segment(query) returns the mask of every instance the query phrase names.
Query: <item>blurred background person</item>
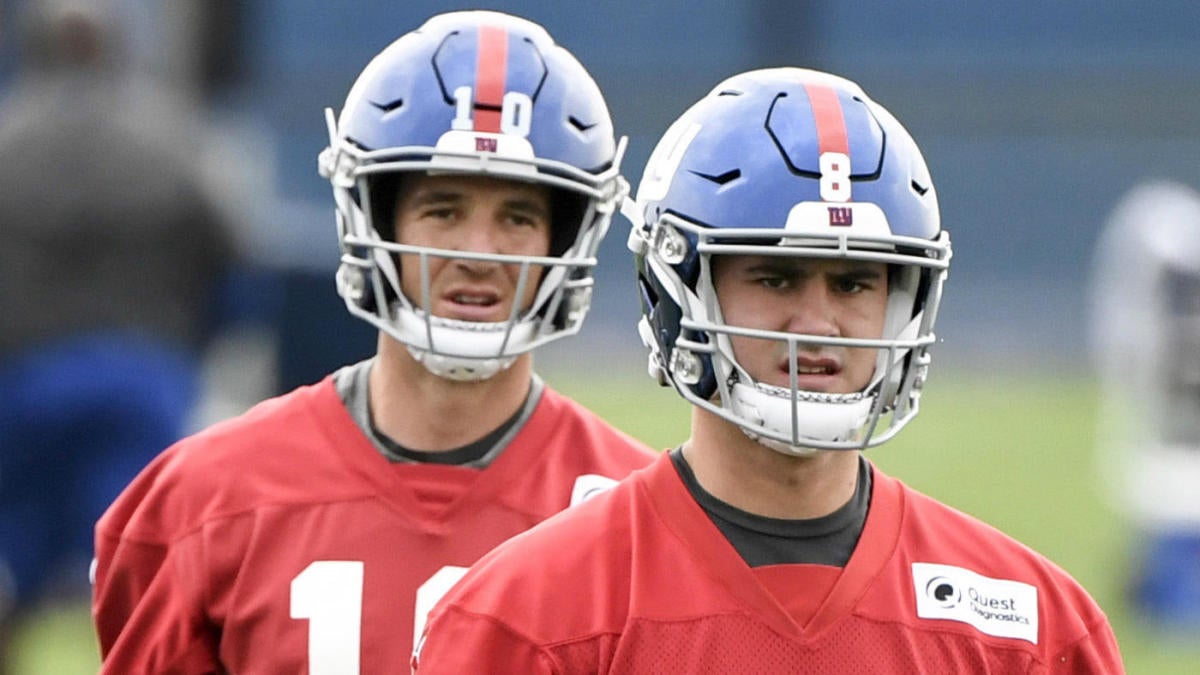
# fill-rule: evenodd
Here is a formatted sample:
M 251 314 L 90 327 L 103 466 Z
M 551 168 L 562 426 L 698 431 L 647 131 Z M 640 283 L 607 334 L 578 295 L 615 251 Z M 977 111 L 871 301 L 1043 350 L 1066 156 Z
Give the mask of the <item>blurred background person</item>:
M 93 525 L 106 506 L 153 455 L 185 433 L 201 388 L 201 354 L 221 322 L 221 287 L 235 257 L 235 245 L 218 199 L 191 161 L 199 138 L 185 107 L 129 70 L 123 35 L 107 1 L 59 0 L 26 4 L 17 15 L 4 17 L 16 21 L 21 63 L 0 110 L 0 332 L 0 602 L 5 632 L 47 595 L 87 601 Z
M 1100 459 L 1119 510 L 1132 522 L 1134 538 L 1128 593 L 1130 604 L 1164 634 L 1195 637 L 1200 631 L 1200 441 L 1200 193 L 1180 183 L 1163 181 L 1139 184 L 1116 206 L 1096 247 L 1093 274 L 1092 323 L 1093 352 L 1101 386 L 1097 436 Z

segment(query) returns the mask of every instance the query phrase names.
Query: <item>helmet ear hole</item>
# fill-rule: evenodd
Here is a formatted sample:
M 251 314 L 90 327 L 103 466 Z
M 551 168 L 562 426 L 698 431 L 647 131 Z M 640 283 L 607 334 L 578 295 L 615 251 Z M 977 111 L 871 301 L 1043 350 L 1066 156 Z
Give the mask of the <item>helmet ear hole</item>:
M 553 189 L 551 195 L 551 237 L 549 254 L 553 257 L 560 257 L 573 246 L 578 236 L 590 202 L 587 197 L 579 193 L 563 189 Z
M 404 181 L 404 174 L 399 172 L 387 172 L 373 175 L 367 179 L 368 197 L 370 201 L 372 223 L 376 225 L 378 235 L 386 241 L 395 242 L 395 221 L 396 211 Z
M 370 176 L 366 180 L 365 198 L 368 202 L 375 233 L 382 241 L 396 243 L 396 213 L 406 181 L 406 172 L 381 172 Z M 377 297 L 373 284 L 368 283 L 364 294 L 358 303 L 365 311 L 372 312 L 379 310 Z M 400 272 L 401 255 L 393 253 L 363 251 L 363 256 L 389 256 L 397 278 Z M 397 290 L 391 283 L 379 281 L 385 302 L 392 303 L 397 297 Z M 378 280 L 378 275 L 368 275 Z M 376 264 L 383 264 L 376 258 Z

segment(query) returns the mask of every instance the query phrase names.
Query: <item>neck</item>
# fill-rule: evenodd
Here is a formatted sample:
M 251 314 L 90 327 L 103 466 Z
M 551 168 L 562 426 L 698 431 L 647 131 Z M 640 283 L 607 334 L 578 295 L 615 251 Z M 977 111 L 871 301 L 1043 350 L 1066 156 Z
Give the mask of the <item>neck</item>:
M 805 457 L 790 456 L 771 449 L 751 439 L 736 425 L 714 414 L 699 408 L 693 408 L 692 437 L 683 446 L 683 453 L 701 486 L 716 498 L 744 511 L 767 517 L 786 519 L 809 519 L 828 515 L 848 502 L 856 489 L 860 453 L 856 451 L 821 451 Z
M 510 367 L 485 380 L 474 382 L 454 381 L 434 375 L 415 359 L 404 345 L 381 333 L 376 360 L 369 377 L 369 404 L 375 427 L 402 446 L 412 449 L 432 452 L 452 450 L 476 441 L 497 428 L 520 408 L 529 392 L 532 375 L 532 358 L 530 354 L 521 355 Z

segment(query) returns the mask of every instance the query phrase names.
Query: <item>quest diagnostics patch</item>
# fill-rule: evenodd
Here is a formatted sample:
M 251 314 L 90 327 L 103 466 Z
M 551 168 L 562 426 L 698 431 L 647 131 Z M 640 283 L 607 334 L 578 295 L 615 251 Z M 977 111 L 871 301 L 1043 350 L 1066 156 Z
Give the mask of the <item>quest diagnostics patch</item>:
M 618 481 L 605 476 L 594 474 L 584 474 L 577 477 L 573 487 L 569 505 L 574 506 L 599 493 L 606 491 L 616 485 Z
M 1038 633 L 1038 600 L 1036 587 L 1022 582 L 985 577 L 967 569 L 955 566 L 927 563 L 913 563 L 912 568 L 917 614 L 919 618 L 952 620 L 970 624 L 982 633 L 999 637 L 1020 639 L 1037 645 Z

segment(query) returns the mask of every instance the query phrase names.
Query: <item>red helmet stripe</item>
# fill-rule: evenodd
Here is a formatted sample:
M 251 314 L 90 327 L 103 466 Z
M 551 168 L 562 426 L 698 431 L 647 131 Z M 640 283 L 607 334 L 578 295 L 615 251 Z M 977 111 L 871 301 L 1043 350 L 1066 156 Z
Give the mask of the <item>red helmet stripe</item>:
M 840 101 L 836 92 L 831 86 L 814 84 L 805 84 L 805 89 L 810 101 L 818 137 L 819 153 L 836 152 L 849 156 L 849 146 L 844 115 Z
M 476 131 L 498 133 L 501 127 L 501 112 L 506 82 L 508 37 L 506 29 L 498 26 L 480 26 L 474 108 L 474 127 Z

